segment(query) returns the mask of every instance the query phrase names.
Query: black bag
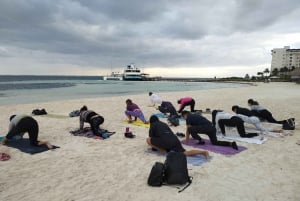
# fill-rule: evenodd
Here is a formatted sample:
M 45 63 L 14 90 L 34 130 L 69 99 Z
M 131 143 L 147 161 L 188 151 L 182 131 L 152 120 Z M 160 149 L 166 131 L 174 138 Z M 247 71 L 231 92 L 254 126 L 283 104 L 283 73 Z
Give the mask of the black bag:
M 40 109 L 42 110 L 37 109 L 34 109 L 32 112 L 33 115 L 47 115 L 47 113 L 45 109 Z
M 151 170 L 150 174 L 148 178 L 148 185 L 157 187 L 162 186 L 162 185 L 164 181 L 164 164 L 159 162 L 156 162 L 153 166 Z
M 187 188 L 192 182 L 192 178 L 189 176 L 187 166 L 187 160 L 185 155 L 181 152 L 172 152 L 168 153 L 165 163 L 165 182 L 168 184 L 177 184 L 182 185 L 188 183 L 183 189 L 178 192 L 181 192 Z
M 175 126 L 179 126 L 179 120 L 177 116 L 175 115 L 170 115 L 172 116 L 168 117 L 168 121 L 169 121 L 171 125 L 177 127 Z
M 295 130 L 295 124 L 293 120 L 291 119 L 289 119 L 285 121 L 282 126 L 282 129 L 287 130 Z

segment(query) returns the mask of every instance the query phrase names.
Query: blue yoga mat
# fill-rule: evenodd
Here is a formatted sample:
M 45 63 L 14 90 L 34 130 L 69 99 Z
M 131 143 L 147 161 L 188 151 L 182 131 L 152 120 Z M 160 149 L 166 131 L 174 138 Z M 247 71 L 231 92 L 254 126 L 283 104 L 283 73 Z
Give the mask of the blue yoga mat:
M 159 118 L 168 118 L 168 115 L 166 115 L 162 113 L 153 114 Z M 182 116 L 181 118 L 180 116 L 179 121 L 185 121 L 185 120 Z
M 18 149 L 22 152 L 30 154 L 35 154 L 50 150 L 46 145 L 38 146 L 31 146 L 28 138 L 21 138 L 23 139 L 14 140 L 10 140 L 5 144 L 6 146 Z M 55 146 L 53 144 L 53 149 L 56 149 L 61 147 Z M 0 141 L 2 141 L 4 137 L 0 137 Z
M 187 159 L 187 163 L 192 165 L 195 166 L 199 166 L 205 163 L 210 161 L 212 159 L 211 155 L 207 160 L 203 155 L 198 155 L 194 156 L 190 156 L 186 157 Z M 163 154 L 158 151 L 153 151 L 149 149 L 145 152 L 147 153 L 154 154 L 158 156 L 166 156 L 166 154 Z

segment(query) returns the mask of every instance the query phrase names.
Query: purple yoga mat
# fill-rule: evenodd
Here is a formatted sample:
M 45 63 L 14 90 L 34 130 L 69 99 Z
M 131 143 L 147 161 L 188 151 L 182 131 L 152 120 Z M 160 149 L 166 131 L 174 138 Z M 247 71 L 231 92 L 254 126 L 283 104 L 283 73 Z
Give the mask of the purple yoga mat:
M 184 139 L 183 141 L 182 139 L 182 144 L 190 146 L 197 148 L 202 149 L 216 153 L 222 154 L 225 155 L 234 155 L 243 151 L 247 149 L 246 147 L 242 146 L 238 146 L 238 150 L 236 150 L 231 147 L 220 146 L 212 145 L 210 141 L 206 139 L 202 139 L 206 142 L 205 143 L 204 145 L 200 145 L 198 144 L 198 140 L 192 139 L 191 138 L 187 144 Z

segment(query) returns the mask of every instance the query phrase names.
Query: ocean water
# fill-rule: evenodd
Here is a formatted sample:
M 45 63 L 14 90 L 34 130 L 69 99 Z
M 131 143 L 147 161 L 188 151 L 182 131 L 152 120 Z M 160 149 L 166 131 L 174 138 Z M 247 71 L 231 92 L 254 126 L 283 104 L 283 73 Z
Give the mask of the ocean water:
M 181 91 L 187 91 L 208 89 L 221 88 L 228 88 L 241 87 L 241 84 L 225 83 L 201 82 L 182 82 L 160 81 L 103 81 L 101 76 L 0 76 L 0 105 L 19 104 L 43 102 L 74 99 L 90 98 L 108 96 L 115 96 L 146 93 L 147 95 L 150 90 L 156 93 L 164 92 Z

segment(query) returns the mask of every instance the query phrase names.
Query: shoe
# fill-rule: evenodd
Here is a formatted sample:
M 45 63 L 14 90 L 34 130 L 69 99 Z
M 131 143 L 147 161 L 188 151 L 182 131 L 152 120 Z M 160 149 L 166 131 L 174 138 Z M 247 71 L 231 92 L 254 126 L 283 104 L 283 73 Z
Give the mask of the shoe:
M 131 132 L 127 133 L 124 133 L 124 136 L 127 138 L 135 138 L 135 134 L 134 136 Z
M 110 134 L 106 133 L 103 133 L 102 136 L 103 139 L 106 139 L 110 137 Z
M 233 141 L 231 145 L 233 149 L 238 150 L 238 147 L 235 141 Z

